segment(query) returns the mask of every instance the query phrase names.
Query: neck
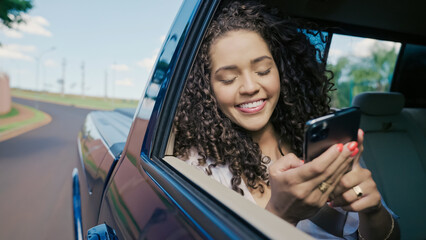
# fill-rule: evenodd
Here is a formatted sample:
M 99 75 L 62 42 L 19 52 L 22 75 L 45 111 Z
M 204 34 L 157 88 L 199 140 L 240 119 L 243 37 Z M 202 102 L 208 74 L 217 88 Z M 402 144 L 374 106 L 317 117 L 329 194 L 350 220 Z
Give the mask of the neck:
M 279 144 L 279 136 L 277 132 L 275 130 L 272 124 L 272 123 L 269 122 L 266 126 L 258 131 L 250 133 L 253 140 L 255 142 L 258 144 L 263 154 L 271 158 L 273 161 L 281 157 L 281 154 L 278 148 L 279 147 L 280 147 L 284 150 L 282 146 L 278 146 Z M 285 153 L 288 151 L 283 151 Z

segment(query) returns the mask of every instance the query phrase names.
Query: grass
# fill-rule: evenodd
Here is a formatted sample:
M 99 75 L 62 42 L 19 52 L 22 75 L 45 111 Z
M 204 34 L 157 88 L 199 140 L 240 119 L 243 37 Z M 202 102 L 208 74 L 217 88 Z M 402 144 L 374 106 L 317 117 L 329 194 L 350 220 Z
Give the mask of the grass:
M 85 108 L 105 110 L 111 110 L 117 108 L 137 108 L 138 100 L 114 99 L 106 99 L 98 97 L 90 97 L 88 96 L 84 97 L 77 95 L 71 95 L 67 94 L 63 96 L 57 93 L 37 92 L 33 91 L 18 89 L 12 89 L 12 96 L 18 97 L 55 103 Z
M 45 116 L 42 112 L 30 107 L 25 106 L 27 108 L 34 113 L 34 116 L 32 118 L 21 121 L 8 124 L 4 125 L 0 125 L 0 133 L 3 132 L 20 128 L 21 127 L 31 124 L 44 120 Z
M 19 114 L 19 112 L 16 108 L 12 107 L 12 108 L 8 113 L 1 115 L 0 114 L 0 119 L 4 119 L 15 116 Z

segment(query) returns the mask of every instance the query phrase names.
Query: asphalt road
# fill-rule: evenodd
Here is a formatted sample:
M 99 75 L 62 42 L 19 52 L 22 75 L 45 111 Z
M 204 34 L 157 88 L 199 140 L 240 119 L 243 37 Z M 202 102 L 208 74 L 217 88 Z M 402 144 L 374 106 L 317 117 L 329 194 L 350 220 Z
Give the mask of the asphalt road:
M 14 102 L 34 107 L 51 115 L 52 120 L 49 124 L 16 137 L 0 143 L 0 239 L 73 239 L 71 184 L 71 174 L 79 159 L 77 147 L 77 135 L 89 110 L 66 106 L 14 98 Z

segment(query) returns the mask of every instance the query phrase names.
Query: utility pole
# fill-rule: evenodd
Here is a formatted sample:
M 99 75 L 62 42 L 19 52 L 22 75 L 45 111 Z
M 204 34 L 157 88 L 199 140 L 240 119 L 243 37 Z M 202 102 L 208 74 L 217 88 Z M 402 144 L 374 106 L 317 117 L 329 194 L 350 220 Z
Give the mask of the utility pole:
M 115 93 L 114 91 L 115 89 L 116 73 L 115 67 L 113 70 L 112 68 L 113 73 L 112 88 L 112 103 L 114 103 Z M 116 62 L 114 60 L 114 66 L 116 66 Z
M 85 86 L 85 64 L 83 60 L 81 67 L 82 71 L 82 80 L 81 87 L 82 93 L 82 97 L 85 98 L 85 90 L 84 92 Z
M 65 83 L 65 74 L 66 64 L 66 60 L 64 57 L 62 64 L 62 81 L 61 92 L 61 96 L 64 97 Z
M 105 93 L 104 91 L 104 99 L 107 100 L 108 96 L 107 91 L 108 87 L 107 89 L 108 81 L 108 73 L 106 69 L 105 71 L 105 78 L 104 82 L 105 80 L 104 84 L 105 88 L 104 89 Z
M 37 56 L 35 57 L 36 63 L 36 87 L 35 89 L 36 91 L 42 91 L 44 87 L 43 88 L 44 80 L 41 88 L 41 90 L 40 90 L 39 85 L 39 79 L 40 65 L 41 59 L 43 55 L 50 51 L 52 51 L 56 49 L 55 47 L 52 47 L 42 52 Z

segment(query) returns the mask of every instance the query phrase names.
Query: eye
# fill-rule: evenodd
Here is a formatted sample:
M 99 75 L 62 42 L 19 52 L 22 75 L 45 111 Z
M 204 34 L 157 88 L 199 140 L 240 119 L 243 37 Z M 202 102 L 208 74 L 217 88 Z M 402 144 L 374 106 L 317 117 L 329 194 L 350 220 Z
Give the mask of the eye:
M 259 76 L 264 76 L 270 73 L 271 69 L 270 67 L 269 69 L 265 70 L 266 71 L 256 72 Z
M 232 79 L 224 79 L 219 81 L 226 85 L 233 83 L 234 81 L 237 77 L 233 77 Z

